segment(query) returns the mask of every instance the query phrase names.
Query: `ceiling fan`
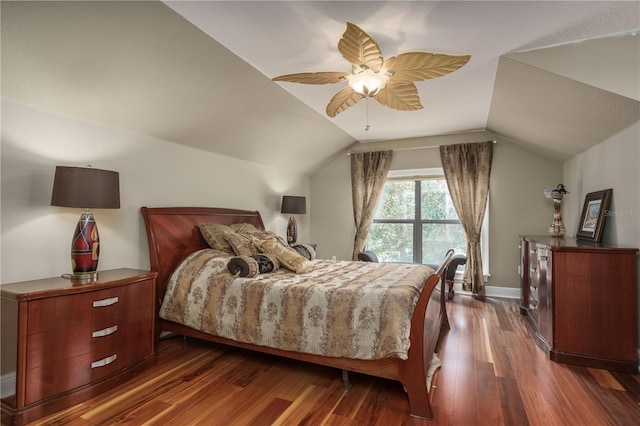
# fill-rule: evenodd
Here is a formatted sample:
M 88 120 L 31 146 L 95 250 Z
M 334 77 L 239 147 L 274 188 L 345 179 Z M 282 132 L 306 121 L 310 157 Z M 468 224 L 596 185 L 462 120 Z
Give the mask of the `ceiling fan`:
M 311 72 L 290 74 L 274 77 L 272 81 L 284 81 L 308 84 L 326 84 L 348 82 L 347 86 L 340 90 L 330 101 L 326 109 L 327 115 L 332 117 L 354 105 L 362 99 L 374 97 L 381 104 L 397 110 L 410 111 L 422 109 L 416 86 L 413 82 L 444 76 L 464 66 L 470 60 L 470 55 L 452 55 L 424 52 L 410 52 L 397 55 L 384 60 L 380 49 L 374 40 L 364 31 L 355 24 L 347 22 L 347 28 L 338 44 L 338 49 L 345 59 L 352 64 L 352 72 Z

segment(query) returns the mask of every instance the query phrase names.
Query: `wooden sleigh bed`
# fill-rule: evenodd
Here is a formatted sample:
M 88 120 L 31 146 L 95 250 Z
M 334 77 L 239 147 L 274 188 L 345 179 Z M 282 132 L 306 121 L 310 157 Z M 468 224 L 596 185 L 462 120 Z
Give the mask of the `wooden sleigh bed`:
M 237 341 L 205 333 L 184 325 L 157 317 L 156 337 L 163 331 L 173 332 L 182 335 L 326 366 L 398 381 L 402 383 L 408 395 L 411 415 L 429 419 L 433 417 L 426 380 L 430 364 L 441 332 L 449 327 L 444 304 L 444 275 L 453 251 L 448 251 L 441 265 L 426 280 L 418 297 L 411 321 L 409 332 L 410 345 L 405 359 L 390 357 L 378 359 L 359 359 L 343 357 L 334 357 L 280 349 Z M 172 274 L 185 259 L 196 252 L 209 248 L 198 227 L 202 223 L 216 223 L 225 225 L 245 223 L 251 224 L 261 231 L 265 228 L 259 212 L 233 209 L 198 207 L 170 207 L 154 208 L 142 207 L 141 211 L 147 231 L 151 269 L 158 273 L 157 288 L 156 312 L 160 311 Z

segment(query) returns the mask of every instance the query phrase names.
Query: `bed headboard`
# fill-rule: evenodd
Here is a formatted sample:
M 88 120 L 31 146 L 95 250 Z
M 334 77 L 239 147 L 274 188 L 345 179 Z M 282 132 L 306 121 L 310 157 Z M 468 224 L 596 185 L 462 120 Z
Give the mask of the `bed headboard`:
M 141 211 L 146 228 L 149 251 L 151 270 L 158 272 L 157 298 L 162 301 L 170 276 L 180 262 L 193 252 L 208 247 L 199 230 L 198 223 L 216 223 L 229 225 L 235 223 L 250 223 L 260 230 L 264 230 L 264 225 L 259 211 L 253 211 L 223 208 L 197 207 L 170 207 L 154 208 L 142 207 Z

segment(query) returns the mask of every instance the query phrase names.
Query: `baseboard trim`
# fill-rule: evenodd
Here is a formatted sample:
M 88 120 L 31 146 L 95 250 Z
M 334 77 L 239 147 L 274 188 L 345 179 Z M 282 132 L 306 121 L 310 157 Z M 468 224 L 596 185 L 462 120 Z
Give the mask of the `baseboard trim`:
M 16 374 L 17 373 L 13 372 L 9 373 L 0 376 L 0 397 L 3 399 L 10 396 L 15 395 L 16 389 Z
M 520 288 L 513 288 L 493 286 L 485 286 L 485 296 L 489 297 L 493 297 L 515 299 L 521 299 L 521 292 Z M 462 283 L 454 283 L 454 290 L 455 294 L 466 295 L 472 295 L 472 292 L 462 290 Z

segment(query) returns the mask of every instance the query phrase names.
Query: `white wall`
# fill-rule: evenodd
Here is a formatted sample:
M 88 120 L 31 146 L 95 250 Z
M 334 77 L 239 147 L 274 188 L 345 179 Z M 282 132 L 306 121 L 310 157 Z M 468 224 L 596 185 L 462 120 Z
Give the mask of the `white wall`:
M 489 226 L 490 261 L 489 268 L 490 275 L 488 286 L 519 288 L 517 269 L 519 263 L 518 236 L 522 234 L 546 234 L 553 217 L 553 205 L 543 196 L 544 187 L 555 187 L 562 180 L 562 165 L 487 132 L 468 132 L 470 133 L 407 140 L 360 144 L 353 150 L 372 150 L 395 149 L 391 166 L 391 170 L 442 167 L 438 148 L 423 148 L 444 144 L 487 141 L 495 139 L 499 142 L 495 145 L 490 187 Z M 350 259 L 353 246 L 354 230 L 350 182 L 350 158 L 344 153 L 313 175 L 311 181 L 313 219 L 311 223 L 312 240 L 318 244 L 318 257 L 328 257 L 334 255 L 341 259 Z
M 568 235 L 575 236 L 585 197 L 587 193 L 613 188 L 610 209 L 614 214 L 606 218 L 602 242 L 636 247 L 640 247 L 640 122 L 623 131 L 583 153 L 576 156 L 563 164 L 563 178 L 571 194 L 564 198 L 564 207 L 567 214 L 565 220 Z
M 5 283 L 56 276 L 70 272 L 70 252 L 71 238 L 81 210 L 49 206 L 55 165 L 82 166 L 90 164 L 94 167 L 120 172 L 121 208 L 117 210 L 95 210 L 94 214 L 99 227 L 101 244 L 100 269 L 127 267 L 147 269 L 149 264 L 146 236 L 140 212 L 140 206 L 204 206 L 237 208 L 260 211 L 266 227 L 284 236 L 288 217 L 279 213 L 282 194 L 307 196 L 310 203 L 310 181 L 309 177 L 187 147 L 157 139 L 76 119 L 2 99 L 1 180 L 1 282 Z M 306 216 L 298 216 L 299 240 L 309 241 L 311 214 L 310 210 Z

